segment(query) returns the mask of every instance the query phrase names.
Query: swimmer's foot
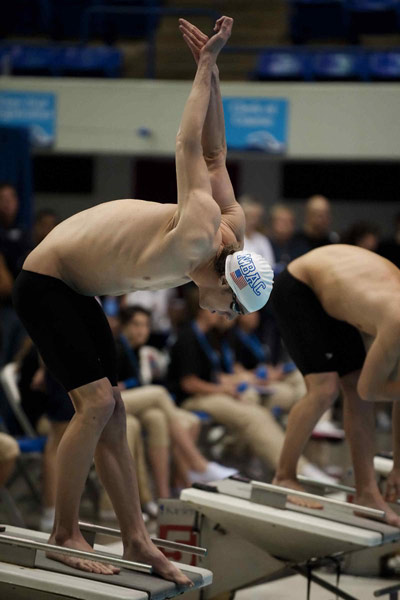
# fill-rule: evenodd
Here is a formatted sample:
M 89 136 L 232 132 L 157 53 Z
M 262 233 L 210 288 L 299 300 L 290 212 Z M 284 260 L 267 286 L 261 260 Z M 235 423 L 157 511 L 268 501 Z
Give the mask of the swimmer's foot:
M 149 564 L 153 567 L 153 572 L 159 575 L 164 579 L 175 582 L 179 586 L 193 587 L 193 582 L 188 578 L 166 558 L 164 554 L 149 539 L 143 538 L 145 539 L 132 541 L 129 547 L 124 550 L 123 559 Z
M 84 571 L 104 575 L 112 575 L 117 574 L 121 571 L 119 568 L 109 564 L 97 562 L 96 560 L 85 559 L 69 556 L 50 551 L 46 553 L 46 557 L 63 563 L 73 568 Z M 52 535 L 49 540 L 48 543 L 87 552 L 94 552 L 93 548 L 89 545 L 83 537 L 78 539 L 67 539 L 61 543 L 57 541 L 55 535 Z
M 372 493 L 370 494 L 367 493 L 358 495 L 354 499 L 354 503 L 360 505 L 385 511 L 384 521 L 390 525 L 400 528 L 400 516 L 395 513 L 390 507 L 384 499 L 379 493 Z M 363 513 L 355 512 L 356 515 L 365 518 L 369 518 L 374 520 L 374 517 L 369 517 Z M 375 519 L 380 521 L 382 519 Z
M 292 489 L 298 491 L 304 492 L 306 491 L 302 485 L 294 478 L 278 478 L 277 476 L 272 481 L 273 485 Z M 289 495 L 287 497 L 287 501 L 295 505 L 310 508 L 319 510 L 323 509 L 323 505 L 313 500 Z

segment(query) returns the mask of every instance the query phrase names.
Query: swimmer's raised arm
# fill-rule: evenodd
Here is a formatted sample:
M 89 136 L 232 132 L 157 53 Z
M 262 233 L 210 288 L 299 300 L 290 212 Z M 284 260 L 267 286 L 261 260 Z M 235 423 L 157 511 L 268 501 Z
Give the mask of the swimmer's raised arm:
M 371 346 L 364 363 L 358 383 L 358 391 L 361 398 L 368 401 L 376 401 L 380 402 L 395 401 L 400 401 L 400 382 L 398 365 L 400 356 L 400 331 L 395 327 L 388 327 L 380 331 Z
M 209 106 L 211 89 L 211 76 L 218 54 L 230 36 L 233 20 L 225 16 L 219 21 L 217 33 L 205 44 L 200 53 L 197 71 L 190 94 L 184 109 L 176 142 L 176 160 L 178 195 L 178 221 L 189 220 L 189 228 L 203 225 L 206 221 L 214 231 L 209 233 L 214 236 L 220 225 L 221 213 L 213 199 L 209 173 L 204 159 L 201 141 L 203 128 Z
M 245 220 L 241 206 L 237 203 L 229 175 L 226 168 L 226 161 L 227 149 L 225 135 L 225 128 L 222 98 L 220 89 L 219 72 L 217 65 L 212 68 L 210 98 L 208 108 L 203 127 L 201 140 L 204 159 L 208 168 L 212 191 L 212 195 L 222 212 L 222 220 L 233 232 L 238 242 L 242 242 L 244 236 Z M 186 20 L 180 18 L 180 28 L 197 64 L 199 60 L 201 51 L 209 38 L 195 26 Z

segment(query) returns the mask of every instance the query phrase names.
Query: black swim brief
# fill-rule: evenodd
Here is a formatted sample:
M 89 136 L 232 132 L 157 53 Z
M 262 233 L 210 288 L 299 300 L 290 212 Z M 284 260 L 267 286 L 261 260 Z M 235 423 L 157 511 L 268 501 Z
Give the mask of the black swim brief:
M 52 375 L 69 391 L 91 382 L 107 377 L 113 387 L 117 385 L 116 353 L 114 340 L 107 319 L 99 302 L 93 297 L 85 296 L 74 291 L 60 279 L 24 270 L 16 278 L 13 293 L 13 303 L 18 315 Z
M 297 279 L 286 268 L 275 280 L 270 302 L 277 320 L 279 329 L 288 351 L 291 357 L 303 375 L 327 372 L 336 372 L 341 376 L 360 370 L 363 366 L 366 355 L 365 348 L 359 331 L 353 326 L 346 322 L 338 320 L 327 314 L 317 297 L 308 285 Z

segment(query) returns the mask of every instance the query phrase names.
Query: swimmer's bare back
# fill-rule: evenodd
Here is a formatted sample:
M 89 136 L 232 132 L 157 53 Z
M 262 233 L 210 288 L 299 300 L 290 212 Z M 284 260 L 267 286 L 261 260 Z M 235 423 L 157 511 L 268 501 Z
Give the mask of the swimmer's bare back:
M 76 214 L 59 224 L 30 254 L 23 265 L 24 269 L 59 278 L 77 292 L 87 295 L 118 295 L 137 289 L 158 289 L 178 286 L 189 281 L 188 273 L 203 260 L 215 254 L 219 244 L 218 237 L 203 244 L 200 252 L 190 235 L 180 224 L 177 205 L 129 199 L 106 202 Z
M 359 247 L 341 244 L 334 244 L 318 248 L 294 260 L 289 266 L 290 273 L 311 287 L 319 299 L 326 312 L 336 319 L 346 321 L 364 333 L 375 337 L 382 321 L 387 319 L 389 313 L 392 308 L 399 313 L 400 281 L 400 271 L 394 264 L 375 253 Z

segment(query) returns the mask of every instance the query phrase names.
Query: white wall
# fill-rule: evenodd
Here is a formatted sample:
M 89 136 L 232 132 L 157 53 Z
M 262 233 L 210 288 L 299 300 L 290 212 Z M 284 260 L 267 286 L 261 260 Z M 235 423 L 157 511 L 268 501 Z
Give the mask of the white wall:
M 4 78 L 0 79 L 0 89 L 55 91 L 58 97 L 58 121 L 56 151 L 65 152 L 152 154 L 166 155 L 174 152 L 175 137 L 183 107 L 190 89 L 190 82 L 134 80 L 93 80 L 33 78 Z M 299 158 L 400 158 L 400 86 L 396 84 L 323 84 L 228 82 L 221 87 L 225 96 L 254 96 L 287 97 L 290 102 L 290 119 L 288 156 Z M 154 133 L 148 138 L 141 137 L 137 132 L 140 127 L 147 127 Z

